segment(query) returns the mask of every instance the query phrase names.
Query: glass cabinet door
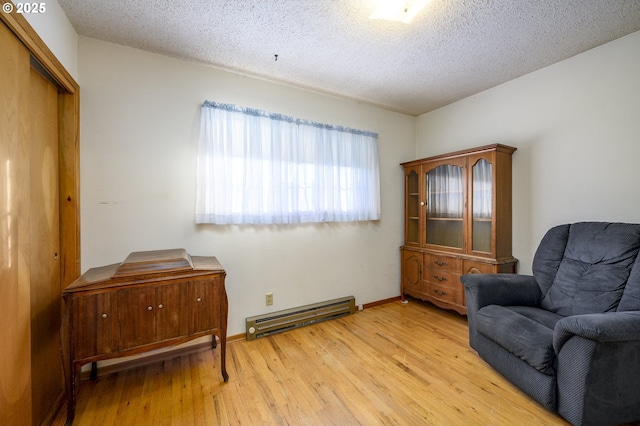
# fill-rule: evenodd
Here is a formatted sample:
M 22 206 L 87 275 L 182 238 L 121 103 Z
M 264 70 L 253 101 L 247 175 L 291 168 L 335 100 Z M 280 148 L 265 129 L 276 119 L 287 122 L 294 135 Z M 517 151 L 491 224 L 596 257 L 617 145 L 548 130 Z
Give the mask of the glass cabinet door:
M 426 220 L 426 243 L 436 245 L 459 249 L 463 249 L 463 237 L 464 191 L 463 166 L 456 164 L 442 164 L 428 171 L 425 176 Z
M 419 173 L 420 167 L 412 169 L 407 169 L 405 177 L 406 199 L 405 212 L 405 243 L 419 245 L 420 229 L 420 216 L 419 218 L 420 208 L 419 181 Z
M 491 246 L 493 209 L 493 187 L 492 183 L 493 167 L 490 162 L 483 158 L 473 164 L 472 171 L 472 237 L 472 251 L 489 253 L 492 251 Z

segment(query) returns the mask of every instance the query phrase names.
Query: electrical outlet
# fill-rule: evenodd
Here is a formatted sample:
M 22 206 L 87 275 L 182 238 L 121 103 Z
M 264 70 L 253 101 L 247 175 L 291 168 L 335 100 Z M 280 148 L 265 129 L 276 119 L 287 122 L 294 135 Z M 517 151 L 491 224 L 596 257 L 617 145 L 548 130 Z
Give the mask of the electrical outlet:
M 269 306 L 273 305 L 273 293 L 266 293 L 265 297 L 266 301 L 266 305 Z

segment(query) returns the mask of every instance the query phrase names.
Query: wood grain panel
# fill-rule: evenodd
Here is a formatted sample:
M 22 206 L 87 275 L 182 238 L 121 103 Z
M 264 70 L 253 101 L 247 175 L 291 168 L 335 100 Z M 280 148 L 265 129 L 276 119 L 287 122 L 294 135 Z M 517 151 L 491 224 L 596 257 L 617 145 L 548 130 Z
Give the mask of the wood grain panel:
M 60 292 L 80 275 L 80 179 L 79 148 L 79 89 L 76 89 L 75 94 L 59 93 L 58 97 L 59 129 L 59 197 L 60 231 L 60 265 L 61 283 Z
M 219 307 L 221 303 L 219 299 L 219 294 L 221 294 L 220 287 L 224 285 L 221 278 L 215 278 L 213 284 L 200 281 L 191 281 L 192 291 L 192 298 L 191 303 L 193 315 L 193 324 L 192 333 L 203 332 L 220 328 L 220 315 L 214 314 L 219 311 Z
M 60 325 L 61 311 L 59 253 L 58 163 L 58 132 L 57 89 L 32 67 L 30 74 L 29 132 L 30 150 L 30 244 L 31 266 L 31 362 L 33 419 L 43 419 L 56 399 L 63 392 L 62 360 L 60 350 Z
M 402 288 L 406 291 L 411 291 L 420 293 L 424 293 L 422 275 L 422 263 L 423 253 L 407 250 L 403 250 L 402 253 Z
M 108 293 L 99 293 L 75 300 L 73 301 L 79 305 L 74 311 L 79 314 L 73 317 L 74 325 L 74 329 L 77 330 L 77 339 L 81 342 L 78 346 L 76 356 L 79 358 L 89 357 L 105 353 L 111 353 L 117 351 L 117 318 L 112 305 L 111 300 L 112 294 Z
M 189 282 L 180 282 L 167 285 L 160 285 L 156 287 L 156 340 L 165 340 L 189 334 L 189 317 L 182 313 L 189 311 L 190 287 Z
M 29 151 L 27 142 L 29 91 L 29 52 L 4 25 L 0 24 L 0 127 L 0 325 L 0 340 L 2 347 L 0 351 L 0 424 L 31 425 L 31 352 L 30 283 L 29 190 L 29 170 L 28 161 Z
M 123 350 L 147 344 L 155 341 L 155 287 L 143 287 L 123 290 L 117 292 L 118 315 L 119 329 L 119 350 Z
M 59 329 L 61 283 L 71 283 L 80 273 L 79 201 L 79 89 L 77 84 L 23 17 L 15 13 L 0 13 L 0 108 L 0 230 L 0 319 L 5 329 L 0 334 L 0 424 L 48 424 L 60 404 L 63 393 L 54 391 L 61 370 L 56 367 L 59 356 Z M 31 57 L 36 58 L 54 82 L 43 92 L 37 89 L 47 86 L 32 78 L 30 62 Z M 58 235 L 57 263 L 51 244 Z M 31 147 L 31 141 L 48 143 Z M 63 216 L 58 212 L 63 199 Z M 61 88 L 51 90 L 52 84 Z
M 0 13 L 0 20 L 13 34 L 12 39 L 21 43 L 44 67 L 63 88 L 59 94 L 59 142 L 60 174 L 59 178 L 60 198 L 65 201 L 61 205 L 61 244 L 60 263 L 64 266 L 61 270 L 62 283 L 65 287 L 80 275 L 80 210 L 79 121 L 79 87 L 77 83 L 21 14 L 16 13 L 15 8 L 12 14 Z M 18 57 L 6 58 L 2 57 L 3 65 L 8 65 L 13 61 L 18 61 Z M 8 116 L 6 122 L 15 125 L 20 124 L 10 120 L 16 117 Z M 28 68 L 24 68 L 22 76 L 28 77 Z M 1 43 L 0 48 L 8 47 L 7 43 Z M 28 55 L 25 62 L 28 67 L 29 60 Z M 12 86 L 17 90 L 21 86 Z M 10 78 L 4 81 L 11 82 Z M 26 107 L 27 103 L 22 104 Z M 2 75 L 4 80 L 4 71 Z

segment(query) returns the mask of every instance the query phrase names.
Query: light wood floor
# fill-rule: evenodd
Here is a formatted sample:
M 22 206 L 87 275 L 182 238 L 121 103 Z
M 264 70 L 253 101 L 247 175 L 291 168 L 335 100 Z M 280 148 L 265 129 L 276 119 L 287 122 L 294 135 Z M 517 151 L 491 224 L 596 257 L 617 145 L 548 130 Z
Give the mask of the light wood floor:
M 546 411 L 495 372 L 469 348 L 466 318 L 411 299 L 408 304 L 394 302 L 361 311 L 353 315 L 251 341 L 234 342 L 227 345 L 227 369 L 231 379 L 225 384 L 222 380 L 219 367 L 219 349 L 178 356 L 82 383 L 79 392 L 75 425 L 374 425 L 567 425 L 563 419 Z M 64 424 L 64 413 L 60 413 L 54 424 Z

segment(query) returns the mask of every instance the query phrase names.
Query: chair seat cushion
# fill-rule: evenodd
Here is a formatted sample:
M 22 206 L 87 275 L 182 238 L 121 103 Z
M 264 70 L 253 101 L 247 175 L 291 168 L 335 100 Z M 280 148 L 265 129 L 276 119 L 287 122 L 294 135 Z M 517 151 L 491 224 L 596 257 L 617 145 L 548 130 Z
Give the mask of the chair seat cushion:
M 478 332 L 498 344 L 542 373 L 554 376 L 556 367 L 556 357 L 553 347 L 553 328 L 556 322 L 563 317 L 554 313 L 533 307 L 488 305 L 482 308 L 477 312 L 476 320 Z

